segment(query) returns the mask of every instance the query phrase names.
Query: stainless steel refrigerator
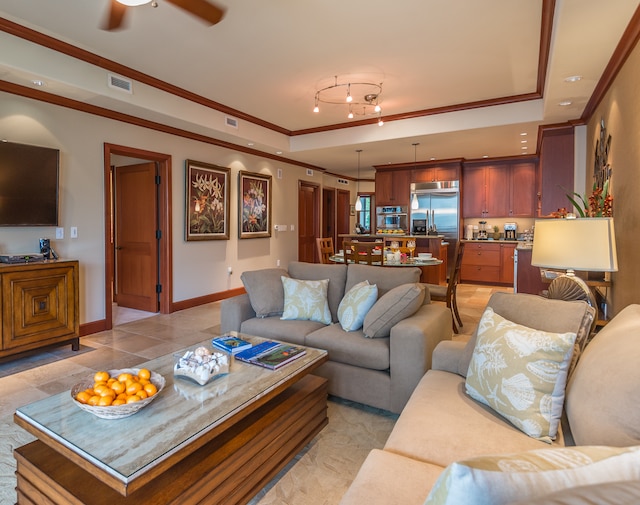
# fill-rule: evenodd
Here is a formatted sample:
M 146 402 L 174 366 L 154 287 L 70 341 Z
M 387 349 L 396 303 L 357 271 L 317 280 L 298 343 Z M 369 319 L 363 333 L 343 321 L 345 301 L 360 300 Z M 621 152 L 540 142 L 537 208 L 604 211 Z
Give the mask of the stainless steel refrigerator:
M 449 243 L 448 250 L 448 264 L 450 269 L 453 265 L 455 251 L 459 237 L 460 214 L 459 181 L 441 181 L 437 182 L 417 183 L 411 184 L 410 230 L 415 235 L 417 229 L 422 229 L 422 225 L 417 227 L 415 223 L 422 224 L 426 221 L 426 234 L 443 236 L 443 240 Z

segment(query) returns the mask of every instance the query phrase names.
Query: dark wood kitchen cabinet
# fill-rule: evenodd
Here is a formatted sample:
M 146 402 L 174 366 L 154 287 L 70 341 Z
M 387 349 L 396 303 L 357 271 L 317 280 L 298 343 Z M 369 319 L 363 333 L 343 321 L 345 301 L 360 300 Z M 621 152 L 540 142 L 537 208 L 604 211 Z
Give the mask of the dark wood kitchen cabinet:
M 535 162 L 510 162 L 491 164 L 482 163 L 465 165 L 463 172 L 462 192 L 463 196 L 463 218 L 516 217 L 533 217 L 535 212 L 536 192 L 536 169 Z
M 56 343 L 70 342 L 74 350 L 78 350 L 79 334 L 78 286 L 78 275 L 79 265 L 77 261 L 60 260 L 42 263 L 0 264 L 1 326 L 2 336 L 0 350 L 0 357 L 11 355 Z
M 574 126 L 563 126 L 561 127 L 551 127 L 543 128 L 540 152 L 540 168 L 538 182 L 538 192 L 540 197 L 537 216 L 546 216 L 564 207 L 571 212 L 576 211 L 566 196 L 574 186 Z
M 376 206 L 408 206 L 410 198 L 411 170 L 402 169 L 404 170 L 376 170 L 375 183 Z
M 461 160 L 454 160 L 447 162 L 437 162 L 437 164 L 420 164 L 412 170 L 412 182 L 419 183 L 427 182 L 450 181 L 455 181 L 460 180 L 461 174 Z
M 461 282 L 477 282 L 489 284 L 496 284 L 513 285 L 514 281 L 514 254 L 516 243 L 485 241 L 487 242 L 467 242 L 465 248 L 461 269 Z

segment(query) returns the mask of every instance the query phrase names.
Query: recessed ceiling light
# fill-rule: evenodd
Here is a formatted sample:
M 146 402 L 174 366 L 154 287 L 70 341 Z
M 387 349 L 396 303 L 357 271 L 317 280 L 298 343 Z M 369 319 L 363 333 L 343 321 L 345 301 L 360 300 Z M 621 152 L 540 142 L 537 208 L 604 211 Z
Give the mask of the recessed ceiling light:
M 246 145 L 250 146 L 254 146 L 255 144 L 252 142 L 250 142 Z
M 568 106 L 572 105 L 572 101 L 568 100 L 565 100 L 558 103 L 559 106 Z
M 276 154 L 279 155 L 280 155 L 284 153 L 281 151 L 276 151 Z
M 520 141 L 522 144 L 523 142 L 523 144 L 528 142 L 529 141 L 525 139 Z
M 36 86 L 40 86 L 38 87 L 45 86 L 45 82 L 44 81 L 35 79 L 35 80 L 30 81 Z
M 433 161 L 437 159 L 435 157 L 431 157 L 430 160 L 431 161 Z
M 522 150 L 526 150 L 529 148 L 526 146 L 522 146 L 521 148 Z
M 566 82 L 577 82 L 581 80 L 583 76 L 579 75 L 574 75 L 572 76 L 567 77 L 563 80 Z
M 522 136 L 526 136 L 529 134 L 526 132 L 521 132 L 520 135 Z
M 490 156 L 486 155 L 481 156 L 484 158 L 488 158 Z

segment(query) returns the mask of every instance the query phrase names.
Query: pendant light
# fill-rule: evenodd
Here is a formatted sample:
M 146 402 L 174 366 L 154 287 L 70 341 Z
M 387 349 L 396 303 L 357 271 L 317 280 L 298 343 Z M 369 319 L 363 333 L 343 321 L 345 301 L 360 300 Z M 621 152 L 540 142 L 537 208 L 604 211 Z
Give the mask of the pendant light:
M 362 204 L 361 200 L 359 196 L 359 190 L 360 168 L 360 157 L 362 150 L 363 149 L 360 149 L 356 151 L 358 154 L 358 161 L 357 182 L 357 193 L 356 198 L 355 209 L 357 212 L 362 211 Z
M 419 208 L 419 203 L 417 198 L 417 194 L 414 192 L 411 203 L 411 209 L 414 210 L 418 210 Z M 414 149 L 414 169 L 418 168 L 417 167 L 417 147 L 420 143 L 413 143 Z

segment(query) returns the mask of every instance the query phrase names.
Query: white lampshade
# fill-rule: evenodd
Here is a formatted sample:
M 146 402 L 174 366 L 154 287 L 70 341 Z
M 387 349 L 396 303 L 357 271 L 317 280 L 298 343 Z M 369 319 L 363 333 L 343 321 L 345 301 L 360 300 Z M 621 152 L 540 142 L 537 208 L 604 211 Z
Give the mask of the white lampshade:
M 613 218 L 583 218 L 579 219 L 539 219 L 535 221 L 535 228 L 531 264 L 540 267 L 588 271 L 598 271 L 609 272 L 618 270 L 614 228 Z

